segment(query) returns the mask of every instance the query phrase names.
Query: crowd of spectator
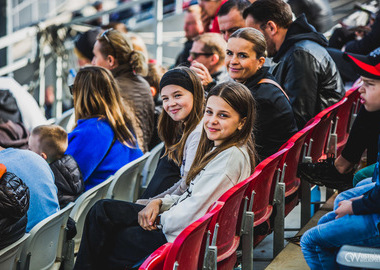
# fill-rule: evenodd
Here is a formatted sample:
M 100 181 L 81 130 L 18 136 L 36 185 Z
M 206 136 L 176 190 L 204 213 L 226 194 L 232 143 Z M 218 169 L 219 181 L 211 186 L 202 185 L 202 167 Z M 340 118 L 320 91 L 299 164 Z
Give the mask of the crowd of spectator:
M 76 37 L 74 50 L 80 67 L 70 88 L 74 106 L 75 126 L 69 133 L 57 125 L 47 125 L 37 112 L 35 119 L 23 107 L 17 91 L 0 90 L 0 201 L 12 200 L 11 210 L 0 207 L 0 249 L 14 242 L 40 222 L 117 172 L 120 168 L 149 151 L 162 141 L 164 146 L 150 184 L 136 203 L 102 200 L 94 205 L 87 216 L 75 269 L 123 269 L 135 265 L 164 243 L 173 241 L 184 228 L 205 214 L 211 205 L 227 190 L 252 174 L 256 164 L 273 154 L 294 134 L 319 112 L 339 101 L 345 94 L 344 83 L 356 81 L 360 74 L 363 85 L 360 89 L 362 107 L 354 123 L 345 148 L 339 157 L 330 157 L 318 163 L 301 164 L 299 171 L 307 181 L 344 191 L 336 198 L 334 211 L 321 218 L 318 226 L 305 233 L 301 240 L 302 250 L 311 269 L 323 269 L 334 266 L 336 251 L 345 243 L 378 246 L 378 230 L 367 231 L 365 235 L 350 235 L 359 228 L 364 231 L 367 224 L 379 225 L 379 172 L 376 148 L 380 132 L 380 56 L 378 37 L 380 18 L 377 14 L 369 32 L 359 40 L 352 40 L 335 49 L 322 33 L 331 27 L 331 10 L 327 1 L 239 0 L 200 0 L 184 12 L 184 29 L 186 41 L 173 66 L 168 70 L 150 59 L 143 39 L 118 22 L 92 29 Z M 368 167 L 354 176 L 355 164 L 359 163 L 364 152 L 367 157 Z

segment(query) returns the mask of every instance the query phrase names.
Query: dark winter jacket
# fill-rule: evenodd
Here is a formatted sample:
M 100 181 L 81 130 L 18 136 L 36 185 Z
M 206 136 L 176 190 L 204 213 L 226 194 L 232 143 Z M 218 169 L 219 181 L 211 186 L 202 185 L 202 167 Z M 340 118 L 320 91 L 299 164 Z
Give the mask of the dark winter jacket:
M 293 134 L 297 132 L 297 127 L 291 105 L 281 90 L 273 84 L 267 83 L 262 83 L 258 84 L 261 79 L 265 78 L 270 79 L 275 81 L 275 79 L 269 72 L 269 68 L 263 67 L 253 76 L 244 83 L 251 92 L 256 102 L 257 117 L 254 132 L 256 145 L 260 160 L 262 160 L 276 152 Z
M 25 127 L 22 123 L 16 123 L 10 120 L 7 121 L 3 123 L 0 123 L 0 146 L 7 148 L 11 147 L 15 148 L 26 149 L 28 148 L 28 143 L 29 133 Z
M 20 122 L 22 121 L 21 116 L 16 100 L 10 91 L 8 90 L 1 89 L 0 92 L 0 118 L 5 121 L 10 120 L 16 123 Z
M 176 61 L 174 66 L 184 65 L 185 66 L 190 66 L 190 62 L 187 60 L 189 56 L 189 53 L 192 47 L 193 41 L 194 40 L 187 40 L 184 45 L 184 47 L 183 49 L 178 56 L 177 55 Z
M 131 105 L 133 110 L 134 110 L 140 125 L 143 136 L 144 145 L 140 147 L 144 152 L 148 150 L 148 145 L 151 139 L 153 133 L 154 127 L 154 102 L 150 88 L 149 84 L 143 77 L 134 74 L 134 73 L 128 65 L 121 65 L 111 71 L 118 83 L 120 90 L 121 95 L 126 105 Z
M 345 92 L 344 87 L 336 66 L 333 60 L 324 47 L 327 46 L 327 40 L 323 35 L 315 31 L 314 27 L 307 23 L 305 16 L 301 15 L 290 26 L 285 37 L 285 39 L 276 55 L 274 56 L 273 61 L 277 63 L 272 69 L 272 73 L 287 93 L 290 99 L 296 120 L 297 125 L 299 129 L 303 128 L 307 121 L 324 109 L 338 102 L 343 96 Z
M 366 55 L 380 46 L 380 12 L 378 12 L 375 21 L 371 27 L 371 31 L 362 38 L 363 39 L 357 40 L 353 40 L 347 43 L 345 49 L 346 52 L 350 52 L 353 53 Z
M 332 17 L 333 15 L 331 7 L 328 0 L 288 0 L 288 5 L 289 3 L 292 9 L 296 16 L 302 15 L 300 14 L 305 13 L 305 14 L 309 23 L 315 27 L 318 32 L 325 32 L 329 30 L 333 25 Z
M 64 155 L 62 158 L 50 164 L 50 167 L 54 174 L 55 178 L 55 184 L 58 190 L 58 198 L 61 209 L 65 207 L 69 202 L 73 202 L 84 192 L 85 188 L 83 178 L 78 165 L 74 158 L 69 155 Z
M 21 179 L 14 174 L 6 171 L 0 180 L 0 249 L 1 249 L 20 239 L 25 234 L 27 223 L 27 211 L 29 207 L 29 197 L 30 199 L 29 189 Z

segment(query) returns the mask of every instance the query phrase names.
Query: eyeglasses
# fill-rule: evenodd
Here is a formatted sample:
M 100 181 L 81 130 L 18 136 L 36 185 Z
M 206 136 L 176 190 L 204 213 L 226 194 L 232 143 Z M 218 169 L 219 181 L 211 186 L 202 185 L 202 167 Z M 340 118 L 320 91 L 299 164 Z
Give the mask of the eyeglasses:
M 189 52 L 189 54 L 193 60 L 197 59 L 198 57 L 203 55 L 204 56 L 210 56 L 214 54 L 212 53 L 201 53 L 193 52 Z
M 72 84 L 68 86 L 69 90 L 71 95 L 73 95 L 73 89 L 74 85 Z
M 100 39 L 101 38 L 105 37 L 104 38 L 111 47 L 113 51 L 115 59 L 116 57 L 117 59 L 116 55 L 116 51 L 115 48 L 108 37 L 107 34 L 108 33 L 113 30 L 115 29 L 112 28 L 110 28 L 106 30 L 100 35 Z

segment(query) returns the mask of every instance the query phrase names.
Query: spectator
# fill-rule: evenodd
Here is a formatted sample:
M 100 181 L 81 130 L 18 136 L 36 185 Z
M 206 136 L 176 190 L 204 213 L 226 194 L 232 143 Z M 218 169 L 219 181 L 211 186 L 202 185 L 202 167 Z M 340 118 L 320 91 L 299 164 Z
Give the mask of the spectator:
M 184 21 L 185 19 L 184 26 L 185 36 L 187 40 L 184 45 L 183 49 L 176 59 L 175 66 L 181 65 L 190 66 L 190 62 L 188 62 L 189 52 L 192 46 L 193 42 L 193 38 L 203 33 L 204 30 L 201 19 L 201 8 L 197 5 L 191 5 L 186 11 Z
M 278 64 L 274 66 L 272 73 L 274 76 L 287 93 L 290 99 L 296 120 L 297 125 L 299 129 L 303 128 L 307 121 L 313 117 L 322 110 L 334 104 L 342 98 L 344 94 L 344 87 L 334 62 L 324 47 L 327 45 L 327 41 L 323 35 L 315 31 L 315 28 L 308 23 L 304 15 L 300 15 L 293 23 L 292 18 L 292 12 L 289 5 L 281 0 L 256 0 L 249 8 L 244 11 L 244 17 L 246 21 L 246 26 L 252 27 L 257 29 L 263 33 L 267 43 L 268 56 L 273 57 L 273 61 Z
M 204 92 L 200 81 L 195 72 L 188 68 L 180 67 L 171 70 L 164 74 L 160 83 L 160 91 L 163 101 L 163 106 L 164 110 L 160 116 L 158 124 L 158 133 L 165 144 L 165 148 L 163 152 L 163 156 L 160 160 L 150 183 L 142 198 L 148 199 L 162 193 L 170 188 L 166 193 L 171 193 L 178 188 L 178 190 L 186 191 L 186 186 L 181 184 L 186 177 L 194 160 L 200 137 L 202 128 L 202 121 L 204 106 Z
M 74 51 L 78 59 L 79 66 L 81 67 L 89 65 L 91 65 L 91 62 L 94 56 L 93 51 L 94 46 L 97 37 L 101 31 L 101 29 L 97 27 L 89 30 L 88 31 L 78 35 L 74 43 L 75 44 Z
M 43 157 L 49 164 L 55 176 L 55 183 L 58 189 L 58 198 L 61 208 L 63 208 L 70 202 L 74 202 L 84 191 L 84 185 L 83 178 L 77 163 L 73 157 L 69 155 L 64 155 L 68 145 L 68 137 L 66 132 L 62 127 L 55 125 L 43 125 L 34 128 L 29 139 L 29 149 Z
M 72 89 L 74 104 L 76 125 L 73 131 L 68 135 L 68 147 L 65 153 L 72 156 L 78 163 L 87 190 L 102 182 L 112 175 L 119 169 L 126 164 L 142 156 L 142 151 L 139 149 L 135 139 L 131 117 L 133 115 L 127 114 L 121 102 L 118 86 L 111 73 L 104 68 L 91 66 L 87 67 L 81 69 L 76 76 Z
M 29 206 L 29 202 L 30 196 L 28 188 L 22 180 L 12 173 L 6 172 L 6 167 L 2 164 L 0 164 L 0 238 L 0 250 L 15 242 L 25 234 L 27 223 L 27 213 Z
M 136 116 L 135 119 L 137 123 L 134 127 L 140 147 L 143 151 L 147 151 L 148 147 L 154 128 L 154 104 L 148 83 L 143 78 L 147 72 L 147 67 L 146 60 L 142 53 L 134 50 L 131 41 L 123 34 L 115 30 L 110 29 L 103 32 L 98 38 L 95 44 L 93 51 L 95 55 L 93 59 L 92 64 L 96 66 L 100 66 L 110 70 L 117 81 L 124 104 L 127 110 L 134 111 Z
M 217 14 L 220 8 L 227 0 L 212 0 L 214 1 L 206 0 L 198 0 L 199 5 L 201 8 L 201 16 L 202 22 L 204 29 L 205 32 L 209 32 L 220 33 L 219 25 L 218 21 Z
M 11 148 L 3 149 L 5 148 L 0 147 L 0 161 L 6 166 L 7 171 L 16 175 L 28 186 L 30 194 L 30 201 L 29 208 L 27 212 L 28 221 L 27 223 L 26 232 L 28 232 L 38 223 L 56 212 L 60 209 L 57 196 L 57 188 L 54 183 L 54 175 L 46 162 L 43 158 L 29 150 L 23 150 Z
M 257 104 L 257 118 L 255 128 L 253 131 L 260 161 L 276 152 L 293 134 L 297 132 L 297 128 L 293 112 L 287 96 L 271 74 L 268 67 L 264 67 L 266 52 L 266 44 L 265 39 L 261 32 L 255 29 L 246 27 L 239 29 L 233 33 L 228 41 L 226 53 L 226 66 L 231 78 L 245 85 L 251 92 Z
M 380 181 L 379 177 L 380 145 L 379 146 L 378 161 L 377 161 L 373 177 L 362 181 L 355 187 L 339 194 L 336 198 L 334 204 L 334 211 L 328 213 L 320 219 L 317 226 L 305 232 L 301 239 L 301 248 L 306 261 L 311 269 L 334 269 L 338 268 L 336 261 L 336 255 L 340 247 L 347 244 L 359 246 L 380 247 L 380 240 L 378 227 L 380 223 Z M 346 57 L 359 73 L 364 83 L 359 90 L 361 94 L 361 102 L 367 111 L 371 112 L 380 110 L 380 51 L 367 56 L 348 54 Z
M 148 74 L 143 78 L 149 83 L 155 105 L 154 122 L 154 131 L 152 137 L 152 138 L 148 147 L 149 151 L 155 147 L 155 146 L 161 142 L 161 141 L 158 135 L 158 128 L 157 130 L 159 116 L 162 112 L 162 99 L 160 98 L 159 89 L 159 84 L 162 77 L 166 70 L 165 68 L 155 63 L 149 63 L 148 66 Z
M 250 175 L 255 167 L 254 150 L 251 133 L 254 121 L 254 101 L 248 90 L 240 84 L 232 82 L 218 84 L 209 94 L 204 117 L 204 128 L 197 153 L 197 158 L 194 162 L 185 181 L 189 187 L 183 195 L 168 195 L 164 198 L 151 201 L 146 207 L 141 205 L 118 201 L 103 200 L 94 205 L 87 216 L 80 248 L 74 269 L 124 269 L 132 266 L 166 242 L 173 242 L 180 232 L 190 224 L 204 215 L 212 204 L 226 191 Z M 155 220 L 160 212 L 160 221 Z M 223 113 L 230 117 L 219 117 Z M 164 90 L 168 86 L 161 84 Z M 116 232 L 115 228 L 120 228 Z
M 333 27 L 333 20 L 332 22 L 333 13 L 330 4 L 328 0 L 289 0 L 287 1 L 291 8 L 297 17 L 304 13 L 309 23 L 315 27 L 317 31 L 323 33 L 327 31 Z
M 222 5 L 217 15 L 219 24 L 220 32 L 226 42 L 227 42 L 231 34 L 237 30 L 245 27 L 245 21 L 243 17 L 243 12 L 251 3 L 247 0 L 229 0 Z
M 229 77 L 226 69 L 224 65 L 225 54 L 226 48 L 226 43 L 223 39 L 220 34 L 214 33 L 206 33 L 196 37 L 192 46 L 188 60 L 191 64 L 191 69 L 193 69 L 201 79 L 202 84 L 205 88 L 206 93 L 214 86 L 218 83 L 229 80 Z

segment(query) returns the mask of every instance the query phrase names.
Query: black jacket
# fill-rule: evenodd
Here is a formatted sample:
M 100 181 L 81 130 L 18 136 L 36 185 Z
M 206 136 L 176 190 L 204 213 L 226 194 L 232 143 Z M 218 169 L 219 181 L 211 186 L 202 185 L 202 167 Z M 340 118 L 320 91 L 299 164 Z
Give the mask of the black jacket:
M 380 47 L 380 12 L 378 12 L 375 21 L 371 27 L 371 31 L 367 34 L 361 39 L 359 40 L 353 40 L 347 43 L 345 49 L 346 52 L 348 52 L 365 55 L 370 53 L 372 51 L 379 47 Z
M 297 127 L 291 105 L 281 90 L 273 84 L 267 83 L 258 84 L 259 81 L 264 78 L 270 79 L 275 81 L 275 79 L 269 72 L 269 68 L 263 67 L 253 76 L 246 81 L 245 85 L 251 92 L 256 102 L 257 117 L 254 132 L 256 145 L 260 160 L 262 160 L 276 152 L 293 134 L 297 132 Z
M 315 31 L 314 27 L 307 23 L 305 16 L 303 14 L 291 24 L 288 30 L 284 41 L 276 55 L 272 60 L 278 64 L 273 67 L 272 73 L 287 93 L 290 99 L 296 120 L 299 129 L 303 128 L 307 121 L 324 109 L 336 103 L 343 97 L 345 90 L 336 66 L 333 60 L 324 47 L 327 47 L 327 40 L 323 35 Z
M 83 193 L 85 189 L 82 175 L 80 171 L 79 167 L 77 163 L 73 157 L 69 155 L 64 155 L 62 158 L 50 164 L 50 167 L 54 174 L 55 178 L 55 184 L 58 190 L 58 198 L 61 209 L 65 207 L 69 202 L 73 202 Z
M 29 200 L 30 196 L 28 187 L 24 184 L 22 180 L 12 173 L 7 172 L 0 178 L 0 249 L 1 249 L 20 239 L 25 234 L 27 222 L 27 211 L 29 207 Z
M 333 23 L 332 19 L 333 13 L 330 5 L 328 0 L 288 0 L 288 5 L 289 3 L 292 9 L 296 16 L 302 15 L 300 14 L 305 13 L 305 14 L 309 23 L 315 27 L 317 31 L 322 33 L 328 31 L 332 26 L 333 28 Z

